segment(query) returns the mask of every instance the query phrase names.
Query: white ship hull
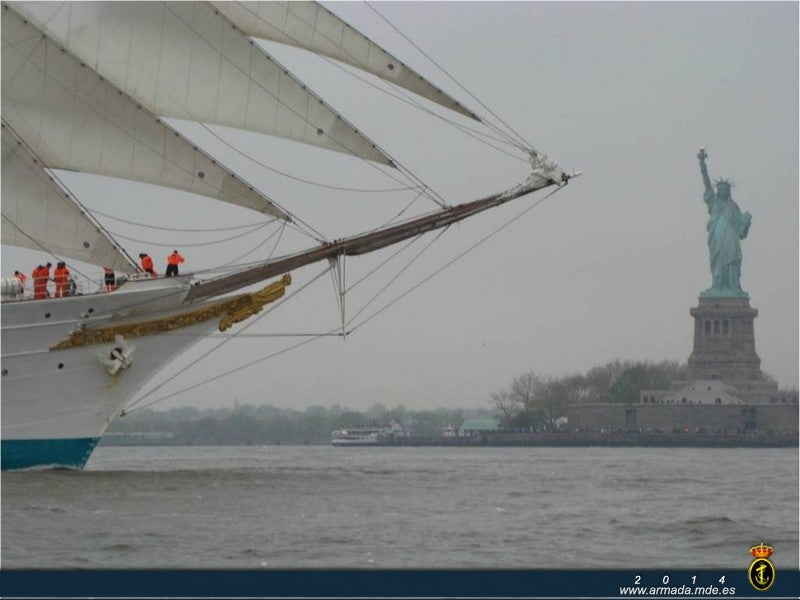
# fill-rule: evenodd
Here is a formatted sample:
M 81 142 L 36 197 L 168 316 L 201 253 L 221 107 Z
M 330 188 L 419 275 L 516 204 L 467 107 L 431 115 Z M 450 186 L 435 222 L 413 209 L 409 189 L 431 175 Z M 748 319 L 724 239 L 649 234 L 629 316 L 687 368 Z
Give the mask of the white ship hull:
M 565 185 L 570 178 L 552 159 L 526 145 L 521 147 L 533 170 L 521 184 L 494 194 L 451 206 L 273 58 L 255 39 L 290 45 L 352 66 L 482 124 L 480 117 L 321 5 L 307 3 L 153 2 L 4 2 L 2 33 L 2 243 L 39 252 L 42 259 L 89 264 L 138 277 L 139 265 L 102 225 L 106 218 L 136 226 L 151 227 L 88 209 L 57 175 L 63 170 L 172 188 L 252 211 L 252 234 L 277 220 L 276 226 L 250 254 L 278 234 L 269 258 L 235 266 L 222 251 L 218 275 L 201 282 L 186 277 L 128 281 L 115 292 L 46 300 L 2 302 L 2 467 L 83 466 L 106 428 L 157 372 L 218 324 L 222 330 L 260 311 L 262 306 L 282 296 L 294 270 L 326 260 L 340 275 L 341 309 L 346 289 L 344 257 L 357 257 L 439 230 L 546 187 Z M 250 131 L 349 155 L 364 162 L 396 167 L 396 173 L 383 173 L 415 199 L 385 225 L 331 241 L 213 157 L 231 144 L 220 138 L 200 148 L 168 122 L 172 119 Z M 292 235 L 304 236 L 304 250 L 291 241 L 288 254 L 275 254 L 288 224 Z M 281 277 L 258 292 L 222 300 L 220 296 Z M 518 136 L 492 125 L 488 131 L 519 148 Z M 422 195 L 439 207 L 435 210 L 415 209 L 402 216 Z M 125 203 L 103 190 L 102 202 L 121 207 Z M 13 296 L 17 283 L 11 280 L 0 295 Z M 314 169 L 315 161 L 300 160 L 298 166 Z M 326 185 L 336 197 L 342 188 Z
M 143 386 L 173 358 L 183 352 L 201 337 L 218 324 L 217 320 L 204 321 L 182 329 L 179 335 L 164 332 L 124 340 L 127 348 L 132 351 L 129 366 L 111 375 L 108 365 L 102 362 L 119 344 L 115 342 L 52 350 L 52 346 L 68 338 L 70 333 L 82 324 L 105 325 L 143 321 L 157 317 L 179 307 L 189 287 L 185 281 L 164 279 L 128 283 L 116 292 L 36 301 L 4 302 L 2 314 L 2 469 L 10 469 L 40 466 L 83 467 L 104 431 Z M 145 304 L 148 312 L 136 314 Z

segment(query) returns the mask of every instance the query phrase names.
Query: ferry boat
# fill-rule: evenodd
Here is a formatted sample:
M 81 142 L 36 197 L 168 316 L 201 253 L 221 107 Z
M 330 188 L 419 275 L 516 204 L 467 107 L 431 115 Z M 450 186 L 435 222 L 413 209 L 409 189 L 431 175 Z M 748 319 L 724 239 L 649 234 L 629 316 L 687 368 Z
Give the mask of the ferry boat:
M 332 432 L 331 441 L 333 446 L 373 446 L 388 442 L 395 441 L 408 437 L 407 431 L 399 423 L 393 422 L 389 426 L 383 427 L 355 427 L 336 430 Z

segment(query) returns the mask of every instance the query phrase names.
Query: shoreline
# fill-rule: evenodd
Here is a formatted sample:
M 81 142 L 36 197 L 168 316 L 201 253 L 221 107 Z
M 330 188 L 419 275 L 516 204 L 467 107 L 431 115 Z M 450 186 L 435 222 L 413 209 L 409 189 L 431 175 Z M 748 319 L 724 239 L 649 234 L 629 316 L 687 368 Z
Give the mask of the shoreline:
M 488 432 L 483 434 L 450 438 L 412 436 L 351 443 L 335 446 L 328 440 L 269 441 L 224 443 L 216 442 L 210 445 L 232 446 L 263 445 L 354 447 L 362 448 L 369 447 L 653 447 L 770 448 L 800 447 L 800 439 L 797 433 L 765 434 L 759 433 L 751 434 L 655 433 L 626 432 L 590 433 L 528 433 Z M 202 446 L 210 443 L 183 443 L 178 440 L 171 441 L 166 439 L 153 440 L 118 439 L 103 437 L 99 446 Z

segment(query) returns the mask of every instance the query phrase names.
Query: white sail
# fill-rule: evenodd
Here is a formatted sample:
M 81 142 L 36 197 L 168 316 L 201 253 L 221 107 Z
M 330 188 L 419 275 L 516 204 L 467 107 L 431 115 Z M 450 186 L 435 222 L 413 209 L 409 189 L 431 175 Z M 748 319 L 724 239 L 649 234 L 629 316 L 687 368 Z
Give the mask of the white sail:
M 270 134 L 392 165 L 391 160 L 370 141 L 308 89 L 207 2 L 107 2 L 12 2 L 10 6 L 35 23 L 91 67 L 156 115 L 223 125 Z
M 299 47 L 321 54 L 361 69 L 468 117 L 479 120 L 475 114 L 375 43 L 357 31 L 317 2 L 223 1 L 212 4 L 248 35 Z
M 118 177 L 166 186 L 208 196 L 286 219 L 286 214 L 261 194 L 201 151 L 86 66 L 12 11 L 5 11 L 2 21 L 2 96 L 3 118 L 28 145 L 33 153 L 49 168 L 65 169 Z
M 123 271 L 129 271 L 132 264 L 79 208 L 53 180 L 34 156 L 30 154 L 24 144 L 4 125 L 2 129 L 2 239 L 3 243 L 38 250 L 44 250 L 60 258 L 68 258 Z

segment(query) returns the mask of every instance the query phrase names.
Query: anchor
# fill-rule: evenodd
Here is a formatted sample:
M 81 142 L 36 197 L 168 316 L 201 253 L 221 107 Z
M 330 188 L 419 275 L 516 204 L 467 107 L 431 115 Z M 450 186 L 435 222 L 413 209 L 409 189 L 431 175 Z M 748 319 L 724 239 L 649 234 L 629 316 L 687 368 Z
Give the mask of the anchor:
M 132 363 L 132 356 L 136 347 L 127 343 L 123 336 L 118 334 L 115 337 L 116 346 L 112 348 L 108 356 L 102 355 L 98 355 L 99 362 L 106 366 L 108 373 L 113 376 L 117 374 L 120 370 L 129 368 Z

